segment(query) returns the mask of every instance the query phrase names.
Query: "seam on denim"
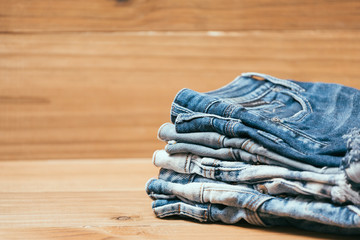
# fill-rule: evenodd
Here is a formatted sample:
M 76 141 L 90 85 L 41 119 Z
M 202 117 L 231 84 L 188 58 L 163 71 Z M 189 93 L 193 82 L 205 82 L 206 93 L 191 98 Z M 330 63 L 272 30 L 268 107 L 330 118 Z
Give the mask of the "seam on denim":
M 257 213 L 251 210 L 247 209 L 245 209 L 246 218 L 245 220 L 250 224 L 260 226 L 266 226 L 263 222 L 259 217 Z
M 209 123 L 207 124 L 211 127 L 214 132 L 216 132 L 216 128 L 214 127 L 214 123 L 213 123 L 215 119 L 216 118 L 210 117 L 208 117 L 209 121 L 208 119 Z
M 203 199 L 204 195 L 204 191 L 205 191 L 204 187 L 204 183 L 203 182 L 200 186 L 200 196 L 199 197 L 200 203 L 204 203 L 204 197 Z
M 187 210 L 173 210 L 171 211 L 167 211 L 163 213 L 157 215 L 157 217 L 162 218 L 166 217 L 167 216 L 171 216 L 175 214 L 181 216 L 186 216 L 194 218 L 200 221 L 206 221 L 206 219 L 203 219 L 204 214 L 201 215 L 186 211 Z M 204 211 L 206 212 L 206 210 L 201 210 Z
M 241 145 L 241 149 L 245 150 L 246 152 L 247 150 L 246 148 L 247 146 L 251 141 L 252 140 L 248 139 Z
M 255 153 L 251 152 L 252 147 L 256 144 L 253 142 L 252 143 L 250 147 L 249 147 L 247 151 L 252 154 L 253 154 Z
M 237 135 L 235 131 L 235 127 L 238 125 L 240 125 L 240 123 L 238 122 L 233 122 L 232 130 L 235 138 L 236 136 L 237 138 Z
M 226 125 L 227 127 L 227 134 L 228 134 L 233 137 L 234 137 L 232 130 L 232 126 L 233 122 L 231 120 L 229 121 L 228 121 Z
M 177 116 L 181 114 L 193 114 L 194 112 L 184 107 L 178 105 L 174 103 L 173 105 L 173 109 L 176 109 L 174 110 L 172 110 L 173 115 Z M 176 112 L 175 110 L 177 110 L 181 111 L 180 113 Z
M 218 102 L 222 102 L 222 100 L 220 99 L 216 99 L 212 101 L 205 107 L 204 112 L 204 113 L 208 113 L 209 108 L 214 104 Z
M 175 103 L 172 103 L 172 110 L 173 108 L 175 109 L 186 112 L 187 113 L 194 113 L 194 112 L 186 108 Z M 182 113 L 178 113 L 174 111 L 172 111 L 173 113 L 177 115 L 181 114 Z
M 206 167 L 205 166 L 201 166 L 200 169 L 203 171 L 201 171 L 203 176 L 206 178 L 207 178 L 206 173 Z
M 190 154 L 186 154 L 185 162 L 184 167 L 184 172 L 187 173 L 187 170 L 188 158 Z
M 264 227 L 267 227 L 271 225 L 266 225 L 263 221 L 258 214 L 257 210 L 256 212 L 255 210 L 254 215 L 255 216 L 258 223 L 260 225 Z
M 309 115 L 309 113 L 307 112 L 303 114 L 300 118 L 296 120 L 292 120 L 293 118 L 297 118 L 298 116 L 296 115 L 300 115 L 300 112 L 298 112 L 298 113 L 294 115 L 289 119 L 283 119 L 281 120 L 287 121 L 298 122 L 302 121 L 305 117 Z
M 248 208 L 254 211 L 256 211 L 256 203 L 258 202 L 259 196 L 255 197 L 253 197 L 249 202 L 248 206 L 251 208 Z
M 213 204 L 209 203 L 207 209 L 206 213 L 207 213 L 206 219 L 211 222 L 214 222 L 214 220 L 211 216 L 211 209 L 212 205 Z
M 188 182 L 186 183 L 192 183 L 193 182 L 196 175 L 194 174 L 193 173 L 190 177 L 189 179 L 188 177 Z
M 285 91 L 284 93 L 289 95 L 302 106 L 303 110 L 302 110 L 298 112 L 292 116 L 287 118 L 283 118 L 282 120 L 289 121 L 293 121 L 297 122 L 302 120 L 303 119 L 308 115 L 313 112 L 313 110 L 309 101 L 305 98 L 300 95 L 295 94 L 291 92 Z M 300 119 L 299 116 L 299 115 L 301 116 Z M 299 118 L 298 120 L 296 118 Z
M 229 134 L 231 134 L 232 137 L 235 137 L 233 130 L 234 121 L 233 123 L 233 121 L 229 121 L 229 127 L 228 125 L 229 130 L 228 128 Z
M 214 169 L 224 172 L 238 172 L 242 171 L 248 167 L 246 166 L 242 167 L 231 168 L 225 167 L 217 167 Z
M 229 112 L 232 108 L 232 106 L 233 105 L 229 104 L 228 105 L 225 109 L 223 115 L 225 117 L 229 117 Z
M 223 145 L 221 141 L 220 140 L 222 136 L 223 135 L 219 135 L 217 142 L 219 146 L 219 147 L 223 147 Z
M 232 136 L 235 137 L 236 137 L 236 135 L 234 129 L 237 123 L 238 122 L 232 122 L 231 127 Z
M 234 190 L 224 189 L 220 189 L 212 187 L 207 187 L 205 188 L 204 186 L 203 192 L 229 192 L 240 193 L 244 193 L 252 195 L 257 197 L 259 195 L 255 193 L 250 191 L 244 190 Z M 204 202 L 205 201 L 201 202 L 204 203 Z
M 208 211 L 206 210 L 208 209 L 204 210 L 203 216 L 206 222 L 208 219 L 207 215 L 208 217 Z
M 210 171 L 210 176 L 207 178 L 214 179 L 212 175 L 211 177 L 211 172 L 214 167 L 207 166 L 200 163 L 201 162 L 194 161 L 193 164 L 197 166 L 201 171 L 202 172 L 198 173 L 195 171 L 190 173 L 192 174 L 194 173 L 200 175 L 204 177 L 206 177 L 206 171 Z
M 225 134 L 228 133 L 226 134 L 231 134 L 229 127 L 229 124 L 232 122 L 230 121 L 226 121 L 224 131 L 225 129 Z
M 236 109 L 238 108 L 235 106 L 233 106 L 231 112 L 230 111 L 229 116 L 230 118 L 235 110 Z
M 226 121 L 230 120 L 235 121 L 240 123 L 242 122 L 241 119 L 232 118 L 228 117 L 225 117 L 214 114 L 199 112 L 193 112 L 189 113 L 182 113 L 178 115 L 182 115 L 181 120 L 182 121 L 186 120 L 187 121 L 199 118 L 204 118 L 206 117 L 213 118 L 221 120 L 226 120 Z
M 176 111 L 177 110 L 183 111 L 182 110 L 178 104 L 174 103 L 172 103 L 170 111 L 170 114 L 174 116 L 179 116 L 177 115 L 181 114 Z M 187 112 L 186 110 L 185 112 Z
M 308 106 L 310 107 L 307 107 L 311 110 L 310 111 L 306 110 L 299 111 L 299 112 L 288 118 L 285 118 L 281 120 L 288 121 L 297 122 L 301 121 L 307 116 L 311 113 L 313 112 L 311 105 Z M 308 104 L 310 104 L 309 102 Z M 300 118 L 299 116 L 300 114 Z
M 246 219 L 247 222 L 252 225 L 259 225 L 255 216 L 254 217 L 254 212 L 248 209 L 245 209 Z
M 237 159 L 233 151 L 233 148 L 227 148 L 230 150 L 227 150 L 231 153 L 230 154 L 234 161 L 238 160 Z
M 216 165 L 217 161 L 216 159 L 213 159 L 213 164 L 212 162 L 211 166 L 216 167 L 217 163 Z

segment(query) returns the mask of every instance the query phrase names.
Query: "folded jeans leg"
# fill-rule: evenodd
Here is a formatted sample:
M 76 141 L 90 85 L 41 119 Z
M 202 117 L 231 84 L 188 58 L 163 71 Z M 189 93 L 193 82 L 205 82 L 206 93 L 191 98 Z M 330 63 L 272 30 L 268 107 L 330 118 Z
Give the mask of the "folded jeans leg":
M 269 227 L 274 226 L 293 226 L 305 230 L 328 233 L 343 234 L 360 234 L 360 229 L 350 229 L 325 225 L 317 223 L 283 217 L 280 217 L 265 213 L 254 212 L 247 209 L 241 208 L 231 207 L 219 204 L 211 204 L 207 203 L 203 204 L 188 201 L 184 202 L 178 199 L 169 200 L 167 199 L 158 199 L 153 201 L 152 208 L 157 217 L 162 218 L 173 216 L 178 216 L 184 218 L 188 218 L 197 220 L 200 222 L 221 222 L 229 224 L 235 224 L 240 222 L 243 220 L 253 225 Z
M 186 199 L 193 202 L 202 203 L 222 204 L 228 206 L 239 208 L 243 208 L 261 213 L 274 215 L 275 216 L 307 221 L 341 228 L 356 229 L 360 229 L 360 208 L 354 205 L 338 206 L 329 203 L 318 201 L 310 201 L 297 198 L 286 198 L 272 197 L 268 195 L 260 193 L 250 187 L 242 186 L 236 186 L 225 184 L 203 183 L 194 183 L 182 184 L 169 182 L 159 179 L 152 179 L 147 183 L 146 190 L 150 197 L 153 193 L 174 195 L 178 197 Z

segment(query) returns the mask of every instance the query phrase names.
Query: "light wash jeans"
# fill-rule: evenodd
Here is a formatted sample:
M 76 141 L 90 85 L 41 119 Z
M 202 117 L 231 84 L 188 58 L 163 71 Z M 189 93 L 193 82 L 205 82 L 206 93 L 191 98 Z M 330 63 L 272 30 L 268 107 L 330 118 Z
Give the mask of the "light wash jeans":
M 159 175 L 159 179 L 150 179 L 146 185 L 146 192 L 154 201 L 152 206 L 156 216 L 163 217 L 176 215 L 204 221 L 212 222 L 221 221 L 225 223 L 235 223 L 243 219 L 252 224 L 262 226 L 291 225 L 303 229 L 330 233 L 347 234 L 360 234 L 360 211 L 359 207 L 354 205 L 338 206 L 326 202 L 318 201 L 314 201 L 310 199 L 286 197 L 287 198 L 275 197 L 261 193 L 256 190 L 250 185 L 232 185 L 201 177 L 194 174 L 181 174 L 168 170 L 162 170 Z
M 153 164 L 158 167 L 175 171 L 179 173 L 193 174 L 197 174 L 206 178 L 212 179 L 229 183 L 244 184 L 253 184 L 255 189 L 261 192 L 274 196 L 279 195 L 306 196 L 310 196 L 316 199 L 327 199 L 339 204 L 347 203 L 360 204 L 360 194 L 352 189 L 347 183 L 345 174 L 322 174 L 304 171 L 294 171 L 283 167 L 263 165 L 253 165 L 241 162 L 232 162 L 219 160 L 211 158 L 205 158 L 190 154 L 176 154 L 170 155 L 164 150 L 159 150 L 154 153 L 153 158 Z
M 253 164 L 264 164 L 285 167 L 291 169 L 309 171 L 319 173 L 341 173 L 340 168 L 336 167 L 331 168 L 325 167 L 320 168 L 288 158 L 269 150 L 247 138 L 227 137 L 216 132 L 200 132 L 180 133 L 176 132 L 175 125 L 170 123 L 165 123 L 159 128 L 158 135 L 158 139 L 165 141 L 169 143 L 164 149 L 170 154 L 183 153 L 192 153 L 196 155 L 231 161 L 241 161 Z

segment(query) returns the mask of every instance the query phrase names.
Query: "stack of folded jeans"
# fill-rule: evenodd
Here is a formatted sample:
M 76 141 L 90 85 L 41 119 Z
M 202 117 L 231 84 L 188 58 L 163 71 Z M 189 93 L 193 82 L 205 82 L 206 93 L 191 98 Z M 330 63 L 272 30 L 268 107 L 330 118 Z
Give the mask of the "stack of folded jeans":
M 276 78 L 268 75 L 256 73 L 244 73 L 229 84 L 217 90 L 205 93 L 201 93 L 188 89 L 181 90 L 174 99 L 171 110 L 171 123 L 166 123 L 161 126 L 158 133 L 159 139 L 167 142 L 165 149 L 156 151 L 153 156 L 153 164 L 161 168 L 157 179 L 150 179 L 146 185 L 146 191 L 153 200 L 152 208 L 157 217 L 179 216 L 205 222 L 221 222 L 233 224 L 243 220 L 251 224 L 262 226 L 293 226 L 303 229 L 330 233 L 351 234 L 360 234 L 360 90 L 335 84 L 298 82 Z

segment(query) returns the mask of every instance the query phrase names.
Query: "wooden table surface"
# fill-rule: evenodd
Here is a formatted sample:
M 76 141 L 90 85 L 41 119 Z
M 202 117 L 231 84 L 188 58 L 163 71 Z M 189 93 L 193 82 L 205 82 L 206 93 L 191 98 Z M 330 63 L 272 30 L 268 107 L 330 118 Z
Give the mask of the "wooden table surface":
M 237 225 L 213 224 L 208 224 L 179 219 L 157 219 L 151 209 L 151 200 L 144 191 L 144 185 L 149 178 L 156 177 L 158 169 L 152 165 L 151 159 L 118 159 L 98 160 L 78 160 L 0 161 L 0 239 L 87 239 L 201 239 L 265 239 L 269 240 L 292 239 L 357 239 L 355 238 L 334 236 L 327 234 L 320 234 L 302 231 L 292 228 L 261 228 L 242 223 Z

